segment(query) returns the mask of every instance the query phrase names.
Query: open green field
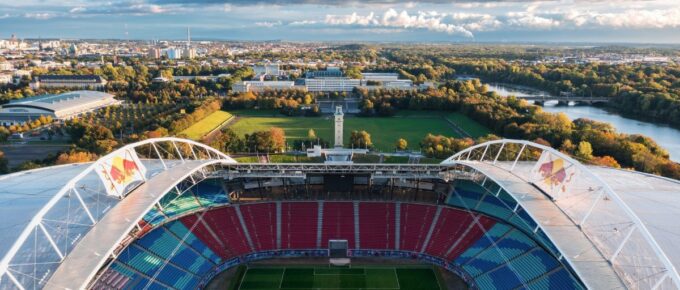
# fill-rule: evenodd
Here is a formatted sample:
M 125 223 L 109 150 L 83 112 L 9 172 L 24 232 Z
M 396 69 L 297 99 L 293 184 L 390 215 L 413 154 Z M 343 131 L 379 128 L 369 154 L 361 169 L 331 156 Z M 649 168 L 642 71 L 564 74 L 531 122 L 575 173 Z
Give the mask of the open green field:
M 361 117 L 346 117 L 344 124 L 344 140 L 347 145 L 351 131 L 358 130 L 365 130 L 371 134 L 372 141 L 377 149 L 388 152 L 393 150 L 396 140 L 400 138 L 406 139 L 410 148 L 417 149 L 421 140 L 429 133 L 457 137 L 462 137 L 444 117 L 454 122 L 474 137 L 484 136 L 489 133 L 488 129 L 464 116 L 456 113 L 443 114 L 439 113 L 417 112 L 419 114 L 401 114 L 397 116 L 384 118 L 378 117 L 365 118 Z M 267 130 L 272 127 L 280 127 L 284 129 L 289 140 L 296 139 L 307 139 L 308 129 L 314 129 L 317 136 L 332 143 L 333 138 L 333 120 L 332 116 L 313 117 L 255 116 L 249 112 L 241 116 L 239 120 L 230 127 L 236 134 L 241 135 Z
M 419 289 L 436 290 L 443 289 L 432 267 L 426 266 L 402 266 L 398 267 L 380 266 L 364 266 L 348 268 L 337 268 L 306 266 L 264 266 L 253 268 L 248 268 L 234 290 L 276 290 L 280 289 L 295 290 L 328 289 L 358 289 L 411 290 Z
M 232 114 L 224 111 L 216 111 L 200 121 L 194 124 L 180 133 L 181 134 L 186 134 L 189 139 L 195 140 L 199 140 L 208 133 L 213 130 L 217 128 L 225 122 L 232 118 Z

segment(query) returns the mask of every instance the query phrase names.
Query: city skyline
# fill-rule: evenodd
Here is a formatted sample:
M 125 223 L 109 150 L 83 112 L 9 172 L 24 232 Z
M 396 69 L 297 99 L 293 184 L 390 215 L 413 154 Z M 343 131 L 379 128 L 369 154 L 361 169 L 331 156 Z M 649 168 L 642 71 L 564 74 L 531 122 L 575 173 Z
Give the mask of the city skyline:
M 435 0 L 423 2 L 392 0 L 345 2 L 326 0 L 275 1 L 269 4 L 259 1 L 175 0 L 114 1 L 103 3 L 86 0 L 55 1 L 51 0 L 31 0 L 18 3 L 0 4 L 0 27 L 3 27 L 0 38 L 9 38 L 12 33 L 22 38 L 40 38 L 125 39 L 141 40 L 150 39 L 186 39 L 186 26 L 191 26 L 193 39 L 236 40 L 350 41 L 468 42 L 525 42 L 680 43 L 680 2 L 669 0 L 635 1 L 580 1 L 576 0 L 554 1 L 458 1 L 451 3 Z

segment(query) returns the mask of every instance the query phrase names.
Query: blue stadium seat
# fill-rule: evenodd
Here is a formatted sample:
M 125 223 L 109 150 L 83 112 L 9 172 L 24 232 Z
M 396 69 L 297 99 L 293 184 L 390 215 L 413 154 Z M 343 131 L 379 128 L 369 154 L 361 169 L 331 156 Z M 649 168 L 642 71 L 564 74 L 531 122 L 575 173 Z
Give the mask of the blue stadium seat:
M 548 275 L 542 277 L 530 283 L 528 286 L 529 289 L 540 289 L 563 290 L 580 289 L 584 289 L 572 275 L 566 270 L 563 268 Z
M 152 276 L 160 267 L 163 263 L 163 260 L 155 256 L 145 252 L 135 247 L 130 246 L 118 255 L 118 261 L 134 269 L 139 272 L 144 274 L 148 276 Z
M 229 203 L 229 199 L 227 194 L 219 183 L 215 181 L 211 180 L 206 180 L 199 183 L 193 187 L 191 191 L 198 199 L 200 203 L 203 207 L 212 207 Z
M 479 277 L 475 278 L 476 283 L 477 282 L 481 289 L 490 289 L 507 290 L 514 289 L 522 285 L 522 282 L 518 276 L 513 270 L 506 266 L 503 266 L 489 273 L 487 273 Z M 482 282 L 487 288 L 480 286 Z
M 172 265 L 168 264 L 156 275 L 156 279 L 164 283 L 177 289 L 191 289 L 195 287 L 199 282 L 197 277 L 190 274 L 186 272 L 180 270 Z
M 189 230 L 181 221 L 174 221 L 165 225 L 166 228 L 178 237 L 184 239 L 185 243 L 189 245 L 195 250 L 212 261 L 216 264 L 220 264 L 222 261 L 221 257 L 220 257 L 215 253 L 204 243 L 192 233 Z
M 510 266 L 522 279 L 522 281 L 528 282 L 551 271 L 555 268 L 559 266 L 559 264 L 555 258 L 551 256 L 542 249 L 538 249 L 521 256 L 511 261 Z
M 158 229 L 149 233 L 135 243 L 146 249 L 165 259 L 169 259 L 170 262 L 181 267 L 188 267 L 184 270 L 197 274 L 202 274 L 210 270 L 214 266 L 204 258 L 188 248 L 172 235 L 163 229 Z
M 501 200 L 496 197 L 492 195 L 486 195 L 486 196 L 477 208 L 476 210 L 485 214 L 505 220 L 512 215 L 512 208 L 507 207 Z
M 509 226 L 503 224 L 497 223 L 489 231 L 470 247 L 459 256 L 455 261 L 457 264 L 462 264 L 466 263 L 469 259 L 473 257 L 488 247 L 511 229 Z

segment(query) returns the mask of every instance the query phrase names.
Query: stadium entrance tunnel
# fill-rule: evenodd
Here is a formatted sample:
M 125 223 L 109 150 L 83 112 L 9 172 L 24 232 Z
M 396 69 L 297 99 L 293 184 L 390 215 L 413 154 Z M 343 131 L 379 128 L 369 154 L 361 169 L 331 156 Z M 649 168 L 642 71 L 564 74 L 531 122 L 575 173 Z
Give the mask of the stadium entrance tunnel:
M 88 287 L 94 289 L 114 288 L 145 289 L 189 289 L 206 287 L 218 274 L 241 265 L 267 260 L 316 261 L 330 256 L 329 241 L 335 240 L 348 241 L 347 255 L 350 259 L 382 261 L 387 264 L 411 263 L 428 264 L 450 271 L 473 289 L 525 288 L 530 289 L 584 289 L 583 285 L 546 236 L 541 231 L 534 231 L 536 225 L 507 194 L 496 194 L 498 190 L 481 177 L 467 174 L 465 180 L 373 178 L 364 174 L 311 174 L 307 177 L 212 178 L 196 183 L 183 181 L 161 199 L 144 217 L 132 234 Z

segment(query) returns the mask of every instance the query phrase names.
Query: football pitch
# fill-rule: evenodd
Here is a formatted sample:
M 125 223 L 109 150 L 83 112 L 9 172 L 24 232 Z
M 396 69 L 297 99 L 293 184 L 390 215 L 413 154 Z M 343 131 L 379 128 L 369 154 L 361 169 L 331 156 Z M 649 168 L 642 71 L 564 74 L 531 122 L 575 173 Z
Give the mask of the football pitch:
M 356 266 L 349 268 L 342 268 L 323 266 L 259 266 L 247 269 L 234 289 L 243 290 L 275 290 L 282 289 L 291 290 L 336 289 L 407 290 L 426 289 L 436 290 L 445 289 L 441 284 L 433 268 L 428 266 L 402 266 L 398 267 L 382 266 Z
M 455 131 L 449 121 L 456 124 L 475 138 L 486 135 L 491 132 L 482 125 L 459 113 L 426 112 L 416 111 L 404 111 L 393 117 L 347 117 L 344 121 L 344 135 L 345 145 L 349 143 L 351 131 L 358 130 L 366 130 L 370 135 L 375 148 L 383 151 L 390 152 L 394 149 L 394 144 L 398 139 L 403 138 L 408 142 L 409 148 L 418 150 L 419 144 L 428 133 L 459 138 L 463 137 Z M 297 139 L 307 139 L 309 129 L 313 129 L 317 137 L 333 142 L 333 120 L 331 116 L 315 117 L 289 117 L 278 115 L 273 116 L 253 115 L 251 111 L 235 111 L 234 114 L 240 116 L 239 120 L 229 126 L 237 135 L 241 136 L 258 131 L 265 131 L 273 127 L 279 127 L 285 130 L 286 137 L 289 141 Z

